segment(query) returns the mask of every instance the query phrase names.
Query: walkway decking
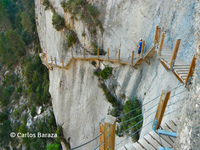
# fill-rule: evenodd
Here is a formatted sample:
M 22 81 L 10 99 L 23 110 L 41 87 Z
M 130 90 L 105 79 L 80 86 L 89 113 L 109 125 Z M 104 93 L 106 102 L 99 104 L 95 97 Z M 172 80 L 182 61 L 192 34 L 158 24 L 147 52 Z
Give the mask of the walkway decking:
M 175 138 L 170 137 L 162 135 L 160 139 L 159 136 L 155 131 L 151 131 L 150 133 L 146 135 L 142 138 L 138 140 L 138 142 L 133 143 L 135 144 L 131 144 L 129 143 L 118 149 L 119 150 L 157 150 L 159 146 L 163 146 L 168 148 L 173 147 L 173 146 L 175 139 Z M 166 123 L 161 124 L 161 129 L 168 131 L 175 132 L 177 131 L 178 119 L 176 120 L 172 120 Z M 162 140 L 162 144 L 161 142 Z

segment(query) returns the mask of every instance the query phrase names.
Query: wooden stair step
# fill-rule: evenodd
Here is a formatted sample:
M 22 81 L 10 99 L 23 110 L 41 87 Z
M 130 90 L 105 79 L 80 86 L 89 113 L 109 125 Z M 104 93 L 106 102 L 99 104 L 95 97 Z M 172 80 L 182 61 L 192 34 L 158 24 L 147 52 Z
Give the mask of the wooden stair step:
M 173 132 L 172 128 L 171 130 L 165 123 L 163 124 L 161 124 L 161 129 L 164 130 Z M 162 135 L 162 137 L 166 137 L 172 140 L 174 144 L 175 139 L 176 138 L 172 137 Z
M 133 144 L 133 147 L 137 150 L 145 150 L 141 145 L 136 142 Z
M 138 140 L 138 141 L 145 149 L 150 150 L 155 150 L 155 148 L 153 147 L 144 140 L 146 139 L 141 138 L 143 139 Z
M 178 131 L 177 130 L 177 125 L 176 127 L 172 121 L 170 121 L 166 123 L 170 129 L 174 132 Z
M 161 136 L 159 139 L 159 135 L 153 131 L 151 131 L 150 134 L 161 146 L 160 139 L 161 139 L 163 146 L 167 147 L 171 147 L 171 145 L 165 141 Z
M 127 150 L 136 150 L 133 146 L 133 145 L 129 143 L 124 146 L 126 149 Z
M 159 143 L 148 134 L 144 136 L 144 139 L 149 143 L 156 149 L 160 146 L 161 146 Z

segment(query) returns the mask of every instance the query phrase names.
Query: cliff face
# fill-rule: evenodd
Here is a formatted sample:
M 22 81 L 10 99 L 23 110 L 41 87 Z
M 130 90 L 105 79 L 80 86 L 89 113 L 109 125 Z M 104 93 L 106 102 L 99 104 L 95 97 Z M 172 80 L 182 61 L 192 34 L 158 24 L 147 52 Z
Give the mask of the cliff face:
M 194 52 L 195 44 L 195 36 L 194 32 L 199 29 L 193 27 L 196 13 L 194 7 L 200 2 L 192 0 L 179 1 L 171 0 L 167 1 L 163 0 L 159 1 L 155 0 L 130 0 L 126 1 L 122 0 L 89 0 L 100 10 L 100 16 L 104 29 L 103 35 L 97 27 L 96 41 L 99 46 L 105 50 L 109 48 L 111 57 L 117 56 L 117 50 L 120 49 L 122 58 L 130 58 L 133 49 L 137 55 L 136 49 L 139 38 L 143 38 L 146 42 L 146 51 L 151 47 L 153 40 L 155 26 L 159 25 L 162 31 L 165 31 L 166 35 L 165 41 L 173 48 L 176 38 L 181 38 L 181 42 L 178 57 L 187 62 L 191 61 Z M 93 67 L 89 62 L 83 61 L 73 61 L 68 70 L 60 69 L 54 67 L 50 74 L 50 91 L 52 98 L 53 108 L 57 123 L 63 126 L 64 132 L 66 138 L 70 137 L 70 143 L 72 147 L 79 145 L 88 141 L 98 135 L 98 122 L 107 115 L 107 110 L 110 105 L 106 100 L 101 88 L 98 87 L 98 81 L 97 77 L 93 76 Z M 162 90 L 169 90 L 181 84 L 171 72 L 167 72 L 157 60 L 155 54 L 149 66 L 143 63 L 138 69 L 134 69 L 128 66 L 124 66 L 102 62 L 113 67 L 113 76 L 106 81 L 107 86 L 120 100 L 120 95 L 124 94 L 128 97 L 136 96 L 144 103 L 161 94 Z M 59 62 L 63 57 L 65 64 L 70 58 L 70 49 L 66 49 L 65 31 L 56 31 L 52 25 L 52 13 L 49 9 L 45 11 L 41 1 L 35 0 L 36 7 L 37 25 L 41 44 L 43 50 L 47 55 L 48 61 L 50 61 L 50 56 L 56 57 Z M 70 13 L 64 13 L 58 1 L 50 0 L 57 13 L 64 17 L 66 22 L 71 24 L 79 39 L 80 43 L 72 47 L 75 56 L 82 54 L 83 47 L 91 52 L 91 41 L 93 40 L 87 28 L 82 21 L 78 19 L 75 23 L 70 22 Z M 169 103 L 173 103 L 177 100 L 187 98 L 188 91 L 170 99 Z M 166 113 L 181 107 L 185 103 L 181 102 L 168 108 Z M 149 104 L 143 107 L 143 112 L 159 101 L 159 97 L 155 102 Z M 141 137 L 151 130 L 151 126 L 141 131 Z M 184 90 L 183 86 L 172 92 L 171 95 L 176 94 Z M 171 117 L 177 117 L 181 110 L 162 120 L 165 121 Z M 152 120 L 155 116 L 151 116 L 142 123 L 145 124 Z M 98 145 L 97 140 L 87 147 L 92 148 Z M 85 39 L 81 35 L 83 30 L 86 34 Z M 152 112 L 143 115 L 144 118 Z M 113 89 L 113 84 L 116 87 Z

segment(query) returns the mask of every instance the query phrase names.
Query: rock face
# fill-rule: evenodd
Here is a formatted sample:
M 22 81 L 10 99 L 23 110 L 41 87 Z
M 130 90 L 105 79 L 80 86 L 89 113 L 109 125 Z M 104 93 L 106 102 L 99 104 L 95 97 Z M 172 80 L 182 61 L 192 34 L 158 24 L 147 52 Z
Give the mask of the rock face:
M 146 42 L 145 50 L 147 51 L 151 46 L 153 41 L 155 26 L 159 25 L 166 34 L 165 42 L 173 47 L 177 38 L 181 38 L 181 42 L 178 57 L 187 62 L 191 61 L 195 48 L 195 36 L 194 31 L 198 31 L 199 27 L 195 16 L 196 14 L 194 8 L 200 1 L 188 0 L 181 1 L 173 0 L 159 0 L 126 0 L 88 0 L 100 10 L 100 16 L 104 29 L 103 35 L 98 29 L 96 37 L 99 47 L 105 49 L 109 48 L 111 57 L 117 56 L 117 50 L 121 49 L 121 57 L 126 58 L 130 58 L 133 49 L 137 55 L 136 49 L 139 38 L 143 38 Z M 90 140 L 98 135 L 98 129 L 99 121 L 107 115 L 107 111 L 110 105 L 106 100 L 101 88 L 98 87 L 98 81 L 97 77 L 93 76 L 93 67 L 89 62 L 83 61 L 73 61 L 68 70 L 60 69 L 54 67 L 50 74 L 50 91 L 52 98 L 53 108 L 57 123 L 63 126 L 65 138 L 70 137 L 70 143 L 72 148 Z M 162 90 L 170 90 L 180 85 L 180 83 L 171 72 L 167 72 L 161 64 L 157 60 L 155 54 L 149 67 L 145 62 L 137 69 L 127 66 L 122 66 L 118 64 L 111 64 L 107 62 L 102 63 L 109 64 L 113 69 L 113 76 L 105 82 L 109 90 L 110 88 L 119 100 L 123 93 L 129 98 L 137 96 L 144 104 L 161 94 Z M 41 0 L 35 0 L 36 8 L 37 27 L 42 49 L 46 54 L 49 62 L 51 56 L 56 57 L 57 61 L 63 58 L 65 63 L 70 59 L 70 49 L 66 49 L 65 31 L 56 31 L 52 25 L 52 13 L 50 9 L 45 11 Z M 83 47 L 90 51 L 90 47 L 89 43 L 93 40 L 82 21 L 79 20 L 74 23 L 73 30 L 77 33 L 80 43 L 72 47 L 75 56 L 82 53 Z M 180 109 L 188 96 L 187 91 L 170 99 L 169 105 L 181 99 L 184 100 L 169 107 L 165 112 L 168 113 L 178 109 L 177 113 L 172 113 L 169 117 L 165 117 L 163 121 L 167 121 L 171 117 L 178 117 L 182 110 Z M 64 17 L 66 22 L 70 24 L 69 14 L 64 13 L 60 5 L 60 1 L 50 0 L 57 13 Z M 145 125 L 153 120 L 154 114 L 146 119 L 148 115 L 155 111 L 155 107 L 143 115 L 144 119 L 143 125 Z M 143 107 L 143 112 L 154 106 L 159 101 L 159 97 L 155 100 Z M 83 148 L 88 149 L 94 148 L 99 144 L 97 140 Z M 184 86 L 172 91 L 171 95 L 177 94 L 185 90 Z M 141 131 L 141 137 L 151 130 L 152 124 Z M 85 39 L 80 35 L 85 31 L 87 35 Z M 115 89 L 112 89 L 114 83 Z

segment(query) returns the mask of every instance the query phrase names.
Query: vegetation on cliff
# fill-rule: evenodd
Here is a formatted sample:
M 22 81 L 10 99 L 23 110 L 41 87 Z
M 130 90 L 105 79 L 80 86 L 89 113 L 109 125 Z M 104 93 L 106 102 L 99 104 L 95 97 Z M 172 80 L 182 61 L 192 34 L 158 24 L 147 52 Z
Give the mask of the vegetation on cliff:
M 23 0 L 14 0 L 16 1 L 8 0 L 6 1 L 0 0 L 0 20 L 1 24 L 0 37 L 0 84 L 0 105 L 1 109 L 0 118 L 0 147 L 2 148 L 9 149 L 10 145 L 14 149 L 21 149 L 22 145 L 18 137 L 12 138 L 11 139 L 10 132 L 30 133 L 34 134 L 38 132 L 45 133 L 56 133 L 57 127 L 53 113 L 47 113 L 47 115 L 42 115 L 42 112 L 47 111 L 51 106 L 50 94 L 48 93 L 49 85 L 48 70 L 42 63 L 37 53 L 37 52 L 41 50 L 36 28 L 35 17 L 34 0 L 27 1 Z M 46 149 L 47 143 L 56 143 L 60 149 L 61 146 L 59 140 L 52 138 L 32 138 L 22 137 L 23 141 L 27 149 L 32 150 Z M 41 119 L 36 119 L 35 117 L 40 109 Z

